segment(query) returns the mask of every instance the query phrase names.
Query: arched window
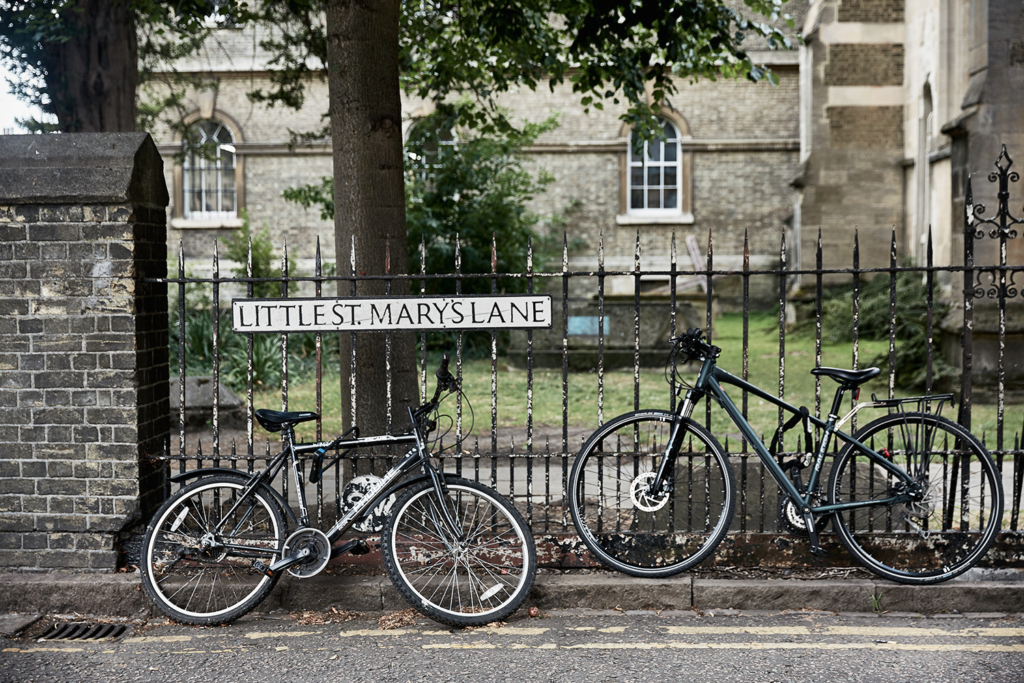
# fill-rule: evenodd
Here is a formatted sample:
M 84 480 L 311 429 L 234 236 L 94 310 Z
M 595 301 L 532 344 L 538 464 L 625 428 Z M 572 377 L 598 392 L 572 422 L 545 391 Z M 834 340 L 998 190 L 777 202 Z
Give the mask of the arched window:
M 663 125 L 665 140 L 642 141 L 636 132 L 632 132 L 629 151 L 628 196 L 628 214 L 640 216 L 662 216 L 677 215 L 681 213 L 683 189 L 683 176 L 681 165 L 680 135 L 672 123 L 665 121 Z
M 196 220 L 215 220 L 237 217 L 236 158 L 233 135 L 227 126 L 215 120 L 207 119 L 194 123 L 186 143 L 186 150 L 183 168 L 183 188 L 184 218 Z

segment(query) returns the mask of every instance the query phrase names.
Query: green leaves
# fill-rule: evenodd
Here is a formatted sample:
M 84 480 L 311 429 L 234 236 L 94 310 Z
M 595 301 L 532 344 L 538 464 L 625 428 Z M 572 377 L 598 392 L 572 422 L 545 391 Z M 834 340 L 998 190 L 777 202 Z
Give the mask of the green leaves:
M 497 272 L 525 272 L 527 244 L 531 237 L 536 240 L 539 217 L 526 209 L 526 203 L 553 181 L 553 176 L 542 170 L 535 176 L 523 168 L 520 151 L 535 141 L 538 136 L 555 128 L 558 120 L 552 117 L 539 124 L 525 122 L 502 133 L 454 140 L 457 121 L 440 112 L 419 122 L 410 136 L 406 149 L 406 201 L 410 270 L 416 273 L 421 263 L 420 243 L 424 244 L 426 272 L 431 273 L 453 272 L 456 235 L 460 244 L 463 273 L 490 273 L 492 238 L 497 244 Z M 468 279 L 463 282 L 463 292 L 490 292 L 489 279 Z M 427 291 L 431 293 L 453 293 L 455 284 L 450 280 L 427 281 Z M 522 291 L 526 284 L 521 278 L 498 283 L 500 291 Z
M 649 139 L 657 134 L 657 106 L 678 92 L 676 84 L 680 79 L 731 77 L 777 81 L 769 71 L 753 62 L 740 46 L 755 41 L 760 49 L 789 49 L 793 43 L 776 25 L 792 19 L 780 14 L 783 0 L 744 0 L 747 8 L 775 23 L 751 22 L 731 7 L 690 0 L 408 0 L 402 4 L 399 56 L 402 88 L 410 95 L 443 104 L 468 96 L 476 106 L 460 117 L 460 125 L 480 130 L 484 134 L 501 133 L 514 127 L 498 104 L 499 97 L 523 86 L 534 90 L 546 82 L 550 89 L 569 81 L 585 109 L 603 109 L 605 99 L 630 103 L 622 118 Z M 267 0 L 247 16 L 274 26 L 273 36 L 260 44 L 272 54 L 274 87 L 251 94 L 256 101 L 301 106 L 304 85 L 313 75 L 309 65 L 326 64 L 326 42 L 323 20 L 324 0 L 293 0 L 284 4 Z
M 510 125 L 497 132 L 495 120 L 488 120 L 471 100 L 465 99 L 441 105 L 436 113 L 419 121 L 411 133 L 405 149 L 406 191 L 406 214 L 410 272 L 419 272 L 422 263 L 421 242 L 424 246 L 426 273 L 450 273 L 454 271 L 456 235 L 459 239 L 463 273 L 489 273 L 492 238 L 497 242 L 497 272 L 524 272 L 526 268 L 527 242 L 534 239 L 535 269 L 540 267 L 547 242 L 536 231 L 541 218 L 526 209 L 526 203 L 555 179 L 542 169 L 535 175 L 523 168 L 521 150 L 558 125 L 555 116 L 540 123 L 522 122 L 518 127 Z M 334 218 L 334 185 L 332 177 L 324 177 L 317 183 L 286 190 L 283 197 L 308 208 L 318 208 L 324 221 Z M 463 284 L 463 292 L 490 292 L 489 279 L 466 279 Z M 454 293 L 452 280 L 429 280 L 426 289 L 431 293 Z M 501 283 L 502 291 L 519 291 L 525 286 L 522 278 Z M 475 132 L 462 125 L 468 119 L 478 124 Z M 236 239 L 240 245 L 248 233 L 242 231 Z M 492 132 L 486 136 L 478 130 L 491 126 Z
M 920 273 L 903 271 L 897 274 L 895 286 L 894 333 L 896 344 L 894 363 L 896 386 L 903 388 L 924 389 L 926 377 L 926 359 L 929 343 L 927 337 L 928 292 Z M 878 274 L 864 285 L 860 293 L 857 328 L 860 339 L 888 340 L 890 332 L 890 280 Z M 822 338 L 824 342 L 852 342 L 854 328 L 852 291 L 845 287 L 825 290 L 822 300 Z M 932 376 L 936 384 L 956 376 L 956 371 L 943 360 L 937 348 L 937 336 L 933 341 Z M 949 310 L 949 305 L 941 301 L 938 285 L 934 285 L 932 295 L 933 302 L 932 318 L 936 327 Z M 797 324 L 795 331 L 807 335 L 814 334 L 815 322 L 813 318 Z M 870 360 L 868 364 L 887 369 L 889 362 L 888 353 L 883 353 Z
M 57 114 L 57 108 L 68 96 L 66 78 L 57 55 L 62 43 L 85 34 L 89 23 L 98 20 L 86 11 L 98 12 L 96 6 L 69 0 L 16 0 L 3 3 L 0 19 L 0 61 L 14 76 L 15 93 L 19 98 L 49 114 Z M 155 0 L 114 0 L 125 2 L 135 25 L 138 52 L 139 86 L 143 90 L 160 80 L 160 85 L 148 91 L 150 96 L 140 108 L 139 127 L 146 130 L 165 111 L 178 111 L 179 98 L 166 92 L 168 86 L 180 93 L 193 80 L 175 75 L 174 63 L 199 49 L 214 27 L 233 24 L 241 16 L 242 8 L 235 0 L 177 0 L 168 3 Z M 53 124 L 36 121 L 23 122 L 31 130 L 53 130 Z M 134 38 L 126 35 L 124 41 Z

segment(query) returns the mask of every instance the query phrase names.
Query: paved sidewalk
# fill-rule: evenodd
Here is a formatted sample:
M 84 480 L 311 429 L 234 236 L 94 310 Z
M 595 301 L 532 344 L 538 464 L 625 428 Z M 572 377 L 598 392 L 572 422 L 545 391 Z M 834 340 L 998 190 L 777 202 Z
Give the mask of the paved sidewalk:
M 793 578 L 760 580 L 701 578 L 685 574 L 667 579 L 641 579 L 609 572 L 569 573 L 541 571 L 526 605 L 542 609 L 643 610 L 822 610 L 832 612 L 942 614 L 991 613 L 1024 613 L 1024 571 L 974 570 L 966 577 L 935 586 L 905 586 L 879 579 L 863 578 L 806 580 Z M 142 618 L 158 615 L 141 589 L 140 574 L 6 573 L 0 577 L 0 614 L 82 614 Z M 285 577 L 258 608 L 257 612 L 340 609 L 355 611 L 399 610 L 409 607 L 385 576 L 340 576 L 322 575 L 306 580 Z

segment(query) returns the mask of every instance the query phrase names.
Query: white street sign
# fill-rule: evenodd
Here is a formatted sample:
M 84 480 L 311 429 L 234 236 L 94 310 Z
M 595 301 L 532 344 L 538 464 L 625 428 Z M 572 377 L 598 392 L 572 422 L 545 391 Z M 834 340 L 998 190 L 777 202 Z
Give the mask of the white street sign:
M 548 328 L 552 325 L 551 297 L 547 295 L 492 295 L 488 296 L 424 296 L 420 297 L 284 299 L 237 299 L 232 301 L 233 331 L 241 333 L 264 333 L 411 330 L 531 329 Z

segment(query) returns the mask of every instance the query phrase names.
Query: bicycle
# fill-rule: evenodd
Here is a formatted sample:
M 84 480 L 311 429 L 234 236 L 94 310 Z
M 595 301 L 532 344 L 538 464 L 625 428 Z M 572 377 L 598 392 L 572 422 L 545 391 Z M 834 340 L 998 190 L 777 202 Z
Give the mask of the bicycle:
M 535 579 L 537 559 L 533 538 L 521 514 L 497 492 L 476 482 L 446 474 L 431 464 L 428 436 L 438 428 L 438 406 L 444 398 L 462 389 L 448 370 L 449 356 L 445 355 L 436 374 L 438 384 L 431 401 L 409 411 L 411 429 L 404 434 L 360 438 L 355 426 L 331 442 L 295 444 L 294 426 L 318 417 L 317 413 L 256 410 L 255 417 L 264 429 L 283 434 L 284 448 L 263 470 L 250 475 L 233 470 L 206 468 L 171 477 L 175 481 L 196 479 L 169 498 L 156 513 L 145 532 L 141 570 L 145 591 L 163 613 L 180 623 L 225 624 L 249 612 L 265 598 L 285 571 L 302 580 L 320 574 L 331 559 L 346 552 L 367 552 L 366 544 L 358 538 L 335 547 L 334 542 L 357 523 L 363 530 L 383 528 L 381 548 L 387 576 L 413 607 L 432 619 L 453 626 L 480 625 L 511 615 L 524 601 Z M 304 493 L 301 454 L 313 453 L 308 481 L 315 484 L 326 471 L 354 448 L 406 445 L 411 449 L 382 478 L 365 477 L 350 509 L 326 532 L 311 526 Z M 298 518 L 271 483 L 290 461 L 299 511 Z M 340 451 L 331 464 L 323 465 L 327 451 Z M 399 481 L 419 467 L 421 475 Z M 289 532 L 288 518 L 298 527 Z M 377 525 L 375 514 L 385 518 Z
M 810 372 L 839 382 L 828 417 L 822 420 L 717 367 L 721 349 L 704 342 L 698 328 L 672 339 L 672 352 L 666 374 L 677 397 L 685 385 L 675 369 L 690 359 L 700 363 L 699 373 L 676 411 L 640 410 L 616 417 L 591 434 L 576 458 L 568 484 L 570 510 L 576 530 L 592 553 L 607 566 L 633 576 L 666 577 L 685 571 L 709 557 L 729 531 L 737 491 L 732 466 L 724 449 L 710 432 L 690 417 L 697 402 L 705 396 L 721 405 L 781 489 L 778 502 L 781 527 L 808 540 L 812 554 L 826 555 L 818 540 L 830 519 L 841 545 L 869 570 L 887 579 L 906 584 L 933 584 L 958 576 L 975 564 L 991 546 L 1000 527 L 1003 511 L 1003 494 L 999 472 L 986 448 L 963 427 L 940 416 L 942 405 L 952 394 L 858 403 L 840 420 L 841 398 L 850 391 L 858 401 L 860 385 L 881 373 L 877 368 L 850 370 L 821 367 Z M 792 415 L 776 432 L 767 448 L 720 385 L 734 385 Z M 804 453 L 786 457 L 776 454 L 784 432 L 801 423 L 804 429 Z M 839 429 L 864 408 L 884 408 L 890 411 L 850 435 Z M 843 442 L 822 492 L 823 466 L 834 436 Z M 801 472 L 811 466 L 808 482 L 804 485 Z M 916 402 L 919 410 L 907 412 L 904 406 Z M 822 434 L 815 444 L 811 426 Z

